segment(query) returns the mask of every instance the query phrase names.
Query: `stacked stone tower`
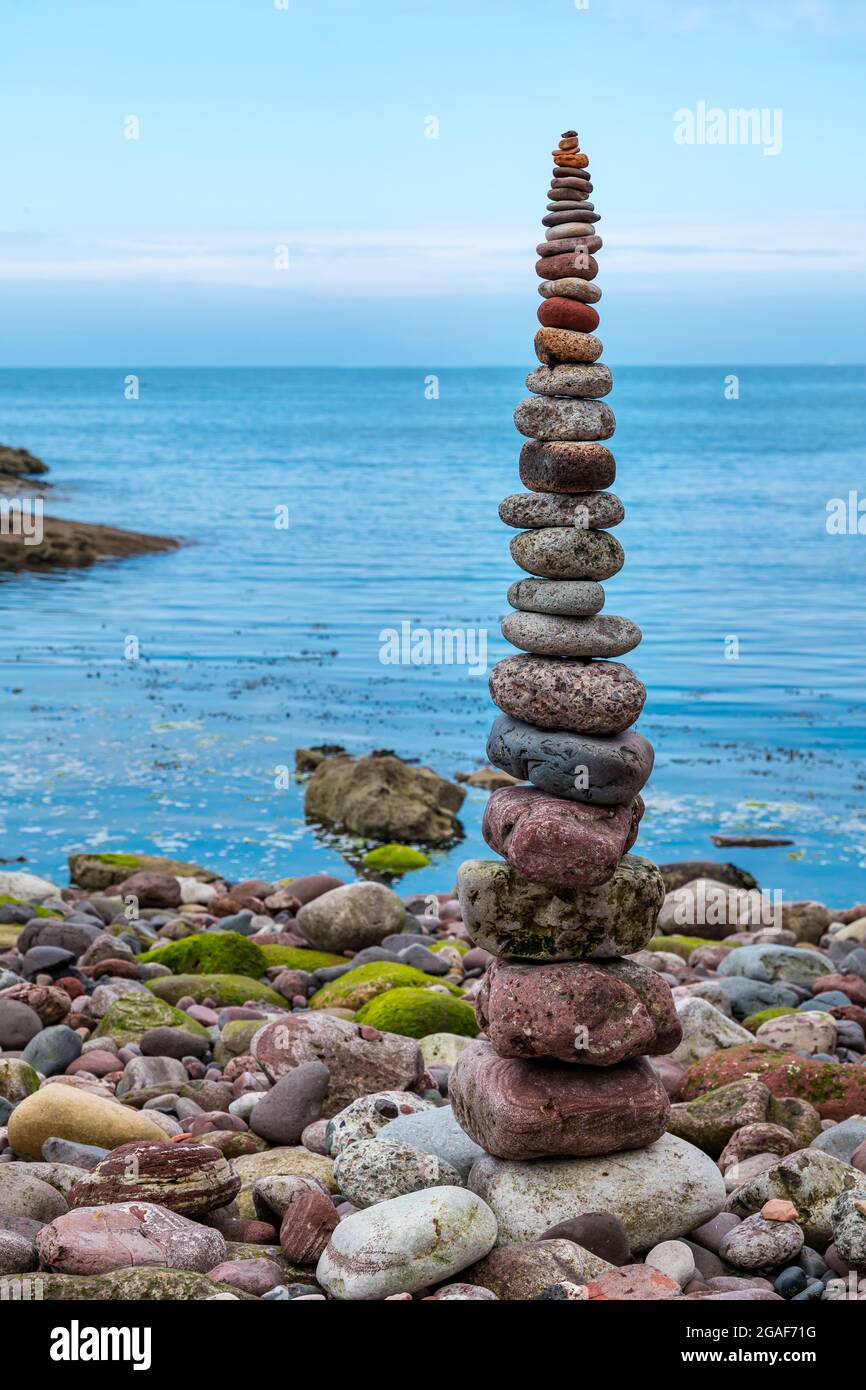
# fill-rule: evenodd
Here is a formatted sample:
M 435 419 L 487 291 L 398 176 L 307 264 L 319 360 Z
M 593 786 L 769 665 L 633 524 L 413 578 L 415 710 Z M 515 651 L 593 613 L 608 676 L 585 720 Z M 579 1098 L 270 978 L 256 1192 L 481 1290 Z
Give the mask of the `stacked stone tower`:
M 511 556 L 529 576 L 511 585 L 502 633 L 521 653 L 499 661 L 490 674 L 490 692 L 501 712 L 491 730 L 487 754 L 493 763 L 531 784 L 504 788 L 491 795 L 482 827 L 486 841 L 502 859 L 466 861 L 457 876 L 463 918 L 475 943 L 494 954 L 476 1003 L 486 1037 L 461 1053 L 450 1080 L 454 1112 L 462 1128 L 490 1154 L 502 1159 L 594 1156 L 651 1145 L 665 1132 L 670 1101 L 647 1056 L 672 1051 L 682 1034 L 669 987 L 655 971 L 624 957 L 647 946 L 664 896 L 662 877 L 652 862 L 629 854 L 644 810 L 640 792 L 652 769 L 652 745 L 633 729 L 647 691 L 630 667 L 614 660 L 638 646 L 641 631 L 628 618 L 603 614 L 603 581 L 619 571 L 625 555 L 611 531 L 624 516 L 622 503 L 606 489 L 615 479 L 614 457 L 603 442 L 615 432 L 614 414 L 601 398 L 612 389 L 611 371 L 600 362 L 595 253 L 601 249 L 587 156 L 570 130 L 557 148 L 537 267 L 542 301 L 535 347 L 541 366 L 526 378 L 531 394 L 515 411 L 516 428 L 528 438 L 520 453 L 520 479 L 527 490 L 505 498 L 499 516 L 519 533 L 511 540 Z

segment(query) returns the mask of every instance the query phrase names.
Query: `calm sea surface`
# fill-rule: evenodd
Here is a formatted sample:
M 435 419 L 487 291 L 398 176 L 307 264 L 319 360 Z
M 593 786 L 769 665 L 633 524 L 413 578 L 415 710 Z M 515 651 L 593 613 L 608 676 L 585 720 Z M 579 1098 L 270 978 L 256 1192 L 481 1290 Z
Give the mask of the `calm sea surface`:
M 448 775 L 480 765 L 493 712 L 484 677 L 454 666 L 382 665 L 380 630 L 401 625 L 488 629 L 490 664 L 511 651 L 498 633 L 508 582 L 518 576 L 496 508 L 503 495 L 519 489 L 513 407 L 524 393 L 522 369 L 442 370 L 438 399 L 426 400 L 424 370 L 141 370 L 140 400 L 125 401 L 122 370 L 0 371 L 0 441 L 27 447 L 51 465 L 50 513 L 185 537 L 182 550 L 68 573 L 0 579 L 0 854 L 65 882 L 65 858 L 71 850 L 137 848 L 197 859 L 234 877 L 348 869 L 338 850 L 304 823 L 301 785 L 275 786 L 298 746 L 329 741 L 358 752 L 386 746 Z M 865 492 L 866 368 L 743 368 L 738 401 L 726 399 L 721 368 L 615 370 L 617 485 L 628 515 L 616 533 L 628 552 L 624 570 L 607 584 L 607 610 L 637 620 L 645 640 L 627 659 L 650 689 L 640 728 L 656 745 L 657 761 L 637 850 L 662 862 L 687 857 L 729 858 L 753 870 L 765 886 L 843 906 L 866 896 L 866 535 L 830 535 L 826 525 L 827 500 Z M 479 833 L 485 794 L 470 790 L 462 812 L 465 841 L 404 881 L 406 890 L 447 887 L 461 858 L 488 853 Z M 786 835 L 794 845 L 771 850 L 716 850 L 708 837 L 716 832 Z M 279 508 L 288 508 L 289 528 L 274 525 Z M 135 637 L 141 659 L 125 659 Z

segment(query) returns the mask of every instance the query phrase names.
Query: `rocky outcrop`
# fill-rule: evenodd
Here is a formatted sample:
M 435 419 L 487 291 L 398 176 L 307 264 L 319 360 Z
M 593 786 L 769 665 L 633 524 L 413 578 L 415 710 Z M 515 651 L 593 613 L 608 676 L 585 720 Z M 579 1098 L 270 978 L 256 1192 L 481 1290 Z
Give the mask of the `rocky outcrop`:
M 463 836 L 457 816 L 466 794 L 461 788 L 429 769 L 410 766 L 394 754 L 374 755 L 356 759 L 348 755 L 324 759 L 318 763 L 307 787 L 304 806 L 307 819 L 372 840 L 443 844 Z
M 180 543 L 175 538 L 125 530 L 114 527 L 42 515 L 39 519 L 41 538 L 38 543 L 28 543 L 28 538 L 11 528 L 0 529 L 0 571 L 38 571 L 54 568 L 82 568 L 104 559 L 125 558 L 177 549 Z

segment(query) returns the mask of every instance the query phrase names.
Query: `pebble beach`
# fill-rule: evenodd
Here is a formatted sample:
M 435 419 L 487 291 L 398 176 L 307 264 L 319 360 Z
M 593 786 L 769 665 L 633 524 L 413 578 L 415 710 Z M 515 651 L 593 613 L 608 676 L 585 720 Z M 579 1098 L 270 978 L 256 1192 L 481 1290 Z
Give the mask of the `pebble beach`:
M 134 855 L 75 856 L 68 887 L 17 870 L 0 873 L 0 1264 L 5 1289 L 33 1287 L 45 1300 L 842 1300 L 866 1296 L 866 905 L 783 904 L 777 925 L 761 925 L 772 905 L 733 865 L 664 865 L 665 898 L 650 941 L 617 963 L 589 959 L 577 966 L 511 965 L 472 941 L 484 931 L 477 907 L 449 891 L 415 898 L 368 879 L 342 883 L 328 875 L 226 884 L 200 866 L 168 862 L 136 868 Z M 545 970 L 546 1004 L 517 984 L 532 970 Z M 533 1110 L 528 1074 L 541 1065 L 548 1099 Z M 598 1078 L 575 1105 L 568 1088 L 575 1071 Z M 649 1100 L 622 1104 L 637 1080 Z M 715 923 L 680 928 L 690 911 Z M 497 1063 L 478 1095 L 477 1071 Z

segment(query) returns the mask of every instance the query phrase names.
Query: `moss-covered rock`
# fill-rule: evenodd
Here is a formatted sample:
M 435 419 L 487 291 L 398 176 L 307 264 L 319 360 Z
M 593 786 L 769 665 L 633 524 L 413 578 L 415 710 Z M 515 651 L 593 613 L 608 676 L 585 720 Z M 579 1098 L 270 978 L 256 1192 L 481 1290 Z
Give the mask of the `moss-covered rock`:
M 680 956 L 686 962 L 692 951 L 705 946 L 719 946 L 718 942 L 703 938 L 675 934 L 655 936 L 649 942 L 646 949 L 672 953 Z
M 757 1033 L 758 1028 L 768 1020 L 789 1014 L 799 1012 L 795 1009 L 790 1007 L 777 1007 L 765 1009 L 750 1015 L 744 1020 L 742 1026 L 752 1033 Z
M 251 1040 L 257 1031 L 266 1024 L 261 1020 L 237 1019 L 227 1022 L 221 1030 L 220 1037 L 214 1048 L 214 1061 L 223 1068 L 232 1058 L 249 1054 Z
M 194 863 L 136 852 L 109 852 L 105 853 L 77 853 L 69 856 L 70 882 L 89 891 L 100 891 L 128 877 L 136 871 L 143 870 L 183 877 L 196 878 L 203 882 L 211 882 L 217 879 L 216 874 Z
M 39 1076 L 33 1067 L 19 1058 L 0 1058 L 0 1097 L 12 1104 L 16 1104 L 39 1089 L 40 1083 Z
M 408 1037 L 421 1038 L 429 1034 L 446 1032 L 472 1037 L 477 1036 L 479 1029 L 474 1008 L 461 999 L 427 989 L 407 988 L 394 988 L 376 997 L 362 1007 L 355 1015 L 355 1022 Z
M 866 1067 L 852 1063 L 834 1063 L 792 1055 L 755 1042 L 734 1047 L 713 1054 L 689 1068 L 682 1083 L 680 1094 L 683 1101 L 689 1101 L 730 1082 L 747 1077 L 758 1079 L 777 1097 L 799 1098 L 811 1102 L 822 1119 L 840 1120 L 866 1113 Z
M 210 1038 L 207 1030 L 187 1014 L 149 992 L 135 991 L 122 996 L 113 1003 L 98 1025 L 93 1036 L 98 1037 L 110 1037 L 120 1046 L 133 1042 L 139 1042 L 143 1033 L 152 1028 L 165 1026 L 178 1027 L 203 1038 Z
M 396 988 L 411 989 L 427 989 L 441 982 L 441 978 L 429 975 L 422 971 L 402 963 L 381 961 L 367 963 L 347 972 L 324 986 L 311 997 L 309 1004 L 311 1008 L 318 1009 L 339 1007 L 357 1011 L 370 1001 L 385 992 Z
M 20 907 L 26 907 L 33 918 L 39 917 L 48 918 L 56 916 L 58 914 L 47 908 L 27 902 L 23 899 L 5 894 L 0 894 L 0 907 L 9 905 Z
M 266 968 L 280 965 L 293 970 L 303 970 L 311 973 L 316 970 L 327 968 L 331 966 L 350 964 L 350 958 L 326 952 L 275 944 L 264 944 L 259 948 L 266 958 Z
M 205 1275 L 189 1271 L 164 1268 L 126 1268 L 99 1275 L 60 1274 L 43 1272 L 13 1277 L 29 1288 L 29 1295 L 22 1290 L 21 1298 L 51 1301 L 201 1301 L 211 1299 L 218 1293 L 229 1294 L 243 1302 L 255 1298 L 228 1283 L 211 1280 Z
M 15 947 L 20 933 L 23 929 L 21 926 L 13 924 L 0 924 L 0 950 L 4 951 Z
M 364 855 L 363 862 L 366 867 L 396 876 L 431 865 L 431 860 L 426 854 L 410 847 L 396 843 L 390 843 L 373 848 Z
M 284 1008 L 286 1001 L 271 988 L 247 976 L 228 974 L 193 974 L 161 977 L 147 982 L 147 987 L 158 999 L 173 1003 L 186 996 L 190 996 L 198 1002 L 211 998 L 220 1006 L 242 1005 L 248 1001 L 272 1004 Z
M 257 978 L 263 974 L 269 963 L 261 948 L 238 932 L 226 931 L 197 933 L 148 951 L 138 957 L 139 963 L 157 963 L 165 965 L 176 974 L 233 974 Z
M 456 950 L 462 955 L 466 954 L 471 948 L 468 942 L 455 938 L 444 938 L 430 944 L 426 939 L 420 939 L 420 944 L 425 945 L 433 952 L 437 952 L 447 948 Z

